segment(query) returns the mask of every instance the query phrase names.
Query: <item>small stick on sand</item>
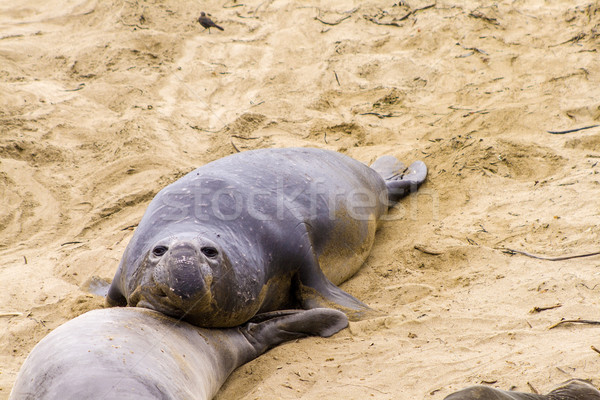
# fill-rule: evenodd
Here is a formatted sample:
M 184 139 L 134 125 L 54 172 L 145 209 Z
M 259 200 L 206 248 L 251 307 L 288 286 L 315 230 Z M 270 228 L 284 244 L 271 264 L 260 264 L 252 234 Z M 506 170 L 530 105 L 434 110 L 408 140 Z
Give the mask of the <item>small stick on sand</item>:
M 236 151 L 237 152 L 239 153 L 240 151 L 234 143 L 233 140 L 230 139 L 230 142 L 233 147 Z
M 595 325 L 600 325 L 600 321 L 588 320 L 576 319 L 578 320 L 562 320 L 557 323 L 554 324 L 547 329 L 552 329 L 562 324 L 567 323 L 577 323 Z
M 536 306 L 531 310 L 530 309 L 529 313 L 538 313 L 542 311 L 558 308 L 563 306 L 559 302 L 558 304 L 550 306 L 544 306 L 540 307 Z
M 596 124 L 595 125 L 585 126 L 585 127 L 567 130 L 561 131 L 547 131 L 548 133 L 555 134 L 563 134 L 575 132 L 583 130 L 589 129 L 600 126 L 600 125 Z
M 393 22 L 385 23 L 381 22 L 374 17 L 373 17 L 365 15 L 363 17 L 368 20 L 378 25 L 391 26 L 402 27 L 402 25 L 398 24 L 399 23 Z M 408 17 L 411 13 L 408 13 L 408 14 L 401 18 L 400 21 L 403 20 Z
M 231 135 L 232 139 L 234 137 L 240 139 L 247 140 L 251 140 L 260 139 L 260 137 L 244 137 L 237 135 Z
M 323 20 L 318 17 L 314 17 L 314 19 L 324 24 L 334 26 L 339 24 L 345 20 L 351 17 L 351 15 L 347 15 L 347 16 L 341 18 L 336 21 L 332 22 L 328 22 Z
M 245 4 L 235 4 L 237 2 L 234 0 L 233 2 L 234 4 L 232 5 L 228 5 L 229 1 L 225 2 L 222 6 L 222 8 L 233 8 L 245 6 Z
M 419 245 L 415 245 L 414 248 L 415 249 L 422 252 L 426 254 L 433 255 L 442 255 L 443 253 L 444 252 L 440 252 L 426 249 Z
M 139 26 L 141 25 L 135 24 L 129 24 L 125 23 L 121 18 L 119 21 L 120 22 L 124 25 L 129 27 L 133 27 L 138 29 L 142 29 L 142 30 L 146 29 L 146 30 L 150 28 Z
M 595 346 L 591 345 L 591 349 L 596 352 L 600 354 L 600 350 L 598 350 Z
M 485 16 L 484 14 L 479 11 L 475 10 L 476 11 L 471 12 L 468 16 L 475 18 L 481 19 L 485 21 L 494 25 L 500 25 L 497 19 L 495 18 Z
M 484 380 L 486 379 L 480 381 L 482 382 L 480 383 L 485 384 L 490 384 L 488 385 L 494 384 L 498 382 L 496 379 L 488 380 Z
M 563 42 L 556 44 L 548 46 L 549 47 L 555 47 L 572 42 L 574 43 L 586 37 L 586 33 L 582 32 L 575 36 Z
M 367 112 L 359 114 L 362 115 L 372 115 L 376 116 L 380 119 L 395 117 L 397 116 L 393 115 L 393 113 L 383 114 L 382 114 L 374 112 Z
M 529 382 L 527 382 L 527 384 L 531 390 L 534 394 L 539 394 L 539 393 L 535 387 Z
M 7 317 L 22 316 L 23 314 L 19 312 L 6 312 L 4 313 L 0 313 L 0 317 Z
M 532 258 L 550 261 L 558 261 L 577 258 L 587 257 L 591 256 L 600 255 L 600 252 L 596 252 L 577 255 L 570 256 L 552 257 L 537 256 L 527 252 L 507 248 L 501 249 L 503 253 L 512 255 L 517 254 L 521 254 Z
M 60 245 L 63 246 L 71 244 L 79 244 L 83 242 L 80 241 L 71 241 L 63 243 Z

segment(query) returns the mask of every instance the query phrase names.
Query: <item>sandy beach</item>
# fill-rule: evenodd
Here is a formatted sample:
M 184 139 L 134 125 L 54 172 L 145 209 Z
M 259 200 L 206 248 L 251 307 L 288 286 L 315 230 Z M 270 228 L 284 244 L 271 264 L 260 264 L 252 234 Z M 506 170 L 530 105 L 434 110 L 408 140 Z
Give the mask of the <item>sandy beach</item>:
M 89 310 L 105 306 L 102 297 L 89 293 L 89 286 L 112 279 L 124 249 L 149 202 L 160 189 L 197 167 L 238 151 L 275 147 L 310 146 L 339 151 L 367 164 L 387 153 L 408 163 L 422 159 L 430 172 L 421 190 L 396 206 L 378 231 L 372 251 L 363 268 L 341 288 L 383 313 L 378 317 L 354 323 L 331 338 L 309 338 L 281 345 L 235 371 L 216 399 L 441 399 L 458 389 L 476 384 L 541 393 L 572 377 L 600 382 L 600 326 L 568 323 L 548 329 L 562 319 L 600 320 L 600 256 L 551 261 L 506 252 L 509 248 L 550 258 L 600 251 L 600 125 L 600 12 L 600 1 L 519 0 L 490 2 L 433 0 L 381 1 L 258 0 L 217 2 L 165 1 L 26 0 L 0 3 L 0 350 L 0 398 L 7 398 L 22 363 L 35 344 L 57 326 Z M 205 30 L 195 21 L 203 10 L 225 30 Z

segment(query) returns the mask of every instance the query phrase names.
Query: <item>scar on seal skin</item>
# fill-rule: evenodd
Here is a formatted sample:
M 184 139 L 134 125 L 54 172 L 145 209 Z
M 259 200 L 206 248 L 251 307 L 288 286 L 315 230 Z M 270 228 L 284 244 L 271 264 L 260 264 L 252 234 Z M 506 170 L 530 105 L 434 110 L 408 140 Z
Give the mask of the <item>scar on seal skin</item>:
M 347 326 L 347 317 L 340 311 L 329 309 L 282 311 L 270 315 L 260 322 L 249 323 L 241 327 L 222 329 L 204 329 L 171 318 L 152 310 L 141 308 L 110 308 L 91 311 L 65 323 L 50 333 L 35 346 L 20 369 L 9 400 L 47 400 L 66 399 L 80 400 L 113 399 L 184 399 L 207 400 L 213 397 L 233 370 L 282 342 L 313 335 L 328 337 Z
M 475 386 L 464 389 L 447 396 L 444 400 L 600 400 L 600 392 L 596 388 L 586 381 L 576 379 L 572 379 L 561 384 L 545 395 L 508 391 L 492 388 L 485 386 Z
M 230 327 L 242 324 L 259 314 L 283 309 L 331 307 L 342 311 L 356 321 L 374 312 L 372 308 L 337 287 L 357 272 L 369 254 L 378 224 L 386 215 L 389 207 L 416 189 L 426 179 L 427 167 L 418 160 L 408 167 L 392 156 L 379 157 L 370 167 L 341 153 L 313 148 L 285 148 L 247 151 L 216 160 L 193 171 L 160 191 L 149 205 L 124 253 L 107 295 L 109 306 L 137 306 L 149 308 L 203 327 Z

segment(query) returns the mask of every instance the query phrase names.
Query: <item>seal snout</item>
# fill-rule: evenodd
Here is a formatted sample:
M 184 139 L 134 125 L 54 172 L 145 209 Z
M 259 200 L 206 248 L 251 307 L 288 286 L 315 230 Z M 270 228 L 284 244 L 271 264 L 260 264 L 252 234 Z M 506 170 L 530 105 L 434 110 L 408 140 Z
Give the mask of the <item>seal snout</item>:
M 177 302 L 186 300 L 197 297 L 207 291 L 212 280 L 212 273 L 206 262 L 206 256 L 203 251 L 204 247 L 192 241 L 185 240 L 173 243 L 165 250 L 156 266 L 153 276 L 158 288 L 163 292 L 165 296 Z

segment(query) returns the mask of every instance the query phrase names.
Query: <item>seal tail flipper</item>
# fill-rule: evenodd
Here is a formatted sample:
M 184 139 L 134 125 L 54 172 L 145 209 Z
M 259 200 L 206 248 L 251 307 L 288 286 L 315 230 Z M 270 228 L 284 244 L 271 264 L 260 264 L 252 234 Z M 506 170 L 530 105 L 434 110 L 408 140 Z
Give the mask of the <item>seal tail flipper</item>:
M 259 354 L 275 346 L 287 341 L 309 336 L 315 336 L 328 337 L 338 332 L 348 326 L 348 320 L 345 314 L 339 311 L 325 308 L 318 308 L 309 310 L 285 310 L 271 313 L 259 314 L 262 321 L 258 323 L 250 322 L 240 329 L 246 338 Z
M 425 181 L 427 174 L 427 166 L 421 161 L 417 161 L 411 164 L 408 168 L 396 158 L 392 156 L 387 155 L 378 158 L 370 167 L 377 172 L 384 180 L 388 190 L 388 198 L 391 206 L 392 205 L 408 194 L 415 191 Z

